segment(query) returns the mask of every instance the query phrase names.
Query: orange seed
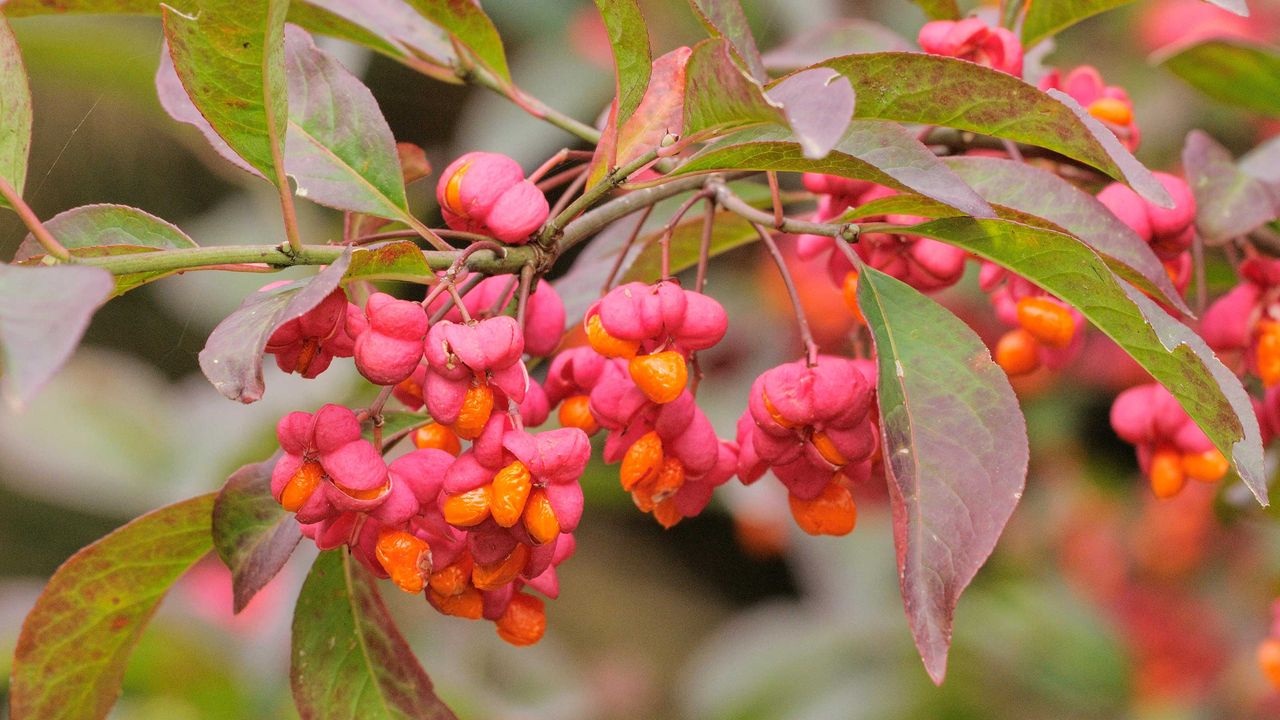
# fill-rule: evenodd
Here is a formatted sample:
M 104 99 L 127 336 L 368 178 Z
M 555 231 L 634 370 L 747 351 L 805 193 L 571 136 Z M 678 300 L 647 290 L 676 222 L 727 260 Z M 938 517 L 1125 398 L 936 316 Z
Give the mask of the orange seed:
M 1149 479 L 1152 490 L 1159 499 L 1168 499 L 1177 495 L 1185 485 L 1186 476 L 1183 471 L 1181 455 L 1176 450 L 1163 449 L 1155 452 L 1151 459 L 1149 470 Z
M 431 558 L 429 545 L 423 540 L 407 532 L 401 531 L 390 531 L 384 529 L 379 535 L 375 548 L 376 557 L 393 582 L 402 590 L 412 594 L 421 593 L 425 585 L 426 577 L 430 574 Z
M 1187 477 L 1204 482 L 1216 482 L 1226 475 L 1229 468 L 1229 463 L 1220 451 L 1214 448 L 1200 453 L 1187 453 L 1182 456 L 1181 463 L 1182 470 Z
M 496 622 L 497 633 L 505 641 L 516 646 L 527 646 L 538 642 L 545 633 L 546 627 L 545 606 L 542 600 L 526 593 L 515 593 L 509 606 Z
M 581 429 L 589 436 L 594 434 L 601 428 L 590 410 L 589 395 L 577 395 L 567 398 L 562 404 L 558 413 L 559 421 L 562 427 L 575 427 Z
M 850 533 L 856 525 L 857 515 L 856 505 L 850 491 L 841 483 L 833 479 L 815 499 L 805 500 L 789 494 L 789 501 L 791 512 L 799 527 L 810 535 L 824 535 L 841 536 Z
M 662 469 L 664 455 L 661 439 L 655 431 L 651 431 L 640 437 L 627 451 L 620 466 L 620 478 L 623 489 L 629 492 L 644 481 L 654 479 Z
M 1016 376 L 1030 373 L 1039 367 L 1039 344 L 1031 334 L 1022 328 L 1017 328 L 1004 334 L 997 343 L 994 354 L 996 363 L 1010 376 Z
M 535 488 L 531 493 L 525 506 L 523 518 L 524 525 L 530 536 L 537 544 L 543 545 L 552 541 L 560 534 L 561 528 L 543 488 Z
M 319 462 L 313 461 L 306 461 L 293 475 L 281 493 L 280 504 L 286 511 L 295 512 L 302 507 L 318 487 L 323 479 L 323 470 Z
M 445 451 L 452 455 L 457 456 L 461 451 L 461 445 L 458 437 L 451 429 L 444 425 L 432 422 L 416 430 L 413 436 L 413 444 L 420 449 L 437 449 Z
M 490 485 L 486 485 L 458 495 L 447 496 L 441 507 L 445 521 L 457 527 L 469 527 L 477 525 L 485 520 L 490 515 L 491 497 L 492 491 Z
M 1076 331 L 1075 322 L 1070 312 L 1064 305 L 1047 297 L 1031 296 L 1020 299 L 1017 304 L 1017 315 L 1020 325 L 1042 344 L 1057 348 L 1065 348 L 1071 343 Z
M 490 511 L 494 519 L 500 526 L 509 528 L 514 526 L 521 520 L 531 488 L 531 476 L 526 466 L 521 461 L 514 461 L 497 472 L 492 481 L 492 493 L 490 503 Z
M 646 355 L 639 355 L 631 359 L 629 363 L 630 376 L 643 393 L 653 402 L 661 404 L 672 402 L 684 391 L 688 381 L 688 373 L 686 361 L 681 353 L 674 351 L 665 351 Z
M 641 344 L 636 341 L 619 339 L 609 334 L 603 326 L 600 316 L 596 314 L 587 319 L 586 330 L 588 342 L 596 352 L 606 357 L 615 358 L 633 358 L 639 350 Z
M 465 394 L 461 408 L 452 428 L 458 437 L 469 440 L 474 439 L 479 436 L 489 419 L 493 409 L 494 402 L 492 389 L 485 383 L 481 382 L 470 387 Z
M 472 574 L 472 583 L 478 590 L 492 590 L 500 588 L 516 579 L 527 563 L 529 555 L 529 548 L 523 544 L 517 544 L 510 554 L 502 560 L 494 563 L 485 564 L 475 563 Z

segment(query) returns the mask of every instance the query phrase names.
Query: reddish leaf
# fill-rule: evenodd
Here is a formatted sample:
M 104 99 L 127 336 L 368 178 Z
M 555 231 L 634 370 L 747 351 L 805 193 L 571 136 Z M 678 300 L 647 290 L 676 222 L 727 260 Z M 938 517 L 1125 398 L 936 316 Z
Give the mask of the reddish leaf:
M 766 91 L 769 99 L 781 105 L 794 137 L 799 143 L 805 157 L 817 159 L 825 157 L 842 138 L 852 119 L 855 103 L 855 95 L 849 80 L 827 67 L 796 72 Z
M 261 173 L 240 157 L 212 127 L 192 102 L 174 68 L 173 61 L 166 42 L 161 48 L 161 55 L 155 78 L 155 83 L 159 101 L 163 109 L 175 120 L 196 127 L 217 154 L 240 169 L 265 179 Z
M 1196 199 L 1196 225 L 1204 240 L 1211 245 L 1221 244 L 1250 232 L 1280 216 L 1280 188 L 1273 188 L 1263 181 L 1245 173 L 1234 163 L 1229 151 L 1207 134 L 1197 129 L 1187 135 L 1182 155 L 1183 164 L 1188 182 Z
M 121 690 L 121 683 L 129 655 L 166 592 L 175 580 L 210 550 L 209 517 L 215 496 L 211 493 L 156 510 L 138 518 L 70 557 L 54 574 L 25 620 L 15 653 L 9 695 L 12 720 L 95 720 L 106 717 Z
M 905 284 L 870 267 L 862 267 L 858 287 L 858 301 L 873 336 L 879 368 L 878 398 L 885 464 L 889 477 L 901 591 L 913 636 L 930 677 L 939 685 L 944 677 L 955 609 L 960 595 L 992 551 L 1023 491 L 1029 453 L 1025 422 L 1005 373 L 994 363 L 981 339 L 952 313 Z
M 347 274 L 347 279 L 376 280 L 395 280 L 425 284 L 433 284 L 437 277 L 426 261 L 421 248 L 411 241 L 400 241 L 354 252 Z
M 423 720 L 450 720 L 456 717 L 435 694 L 432 684 L 398 629 L 379 595 L 375 578 L 342 548 L 322 553 L 317 559 L 299 595 L 293 621 L 291 683 L 296 706 L 303 720 L 374 720 L 412 718 Z
M 238 614 L 264 586 L 277 575 L 292 554 L 302 536 L 297 521 L 275 501 L 270 489 L 271 474 L 280 453 L 267 460 L 243 466 L 231 475 L 217 496 L 212 512 L 212 534 L 214 546 L 223 562 L 231 570 L 234 610 Z
M 20 267 L 0 265 L 0 393 L 15 411 L 23 408 L 40 388 L 61 368 L 77 346 L 95 311 L 113 293 L 114 281 L 108 272 L 99 268 L 69 265 L 42 267 Z
M 315 307 L 338 286 L 351 261 L 349 249 L 337 260 L 315 276 L 266 291 L 259 291 L 249 296 L 238 309 L 226 318 L 214 329 L 199 356 L 200 368 L 217 390 L 227 398 L 247 403 L 260 399 L 265 389 L 262 374 L 263 351 L 272 333 L 287 321 L 298 317 Z
M 686 91 L 684 103 L 683 126 L 686 137 L 707 135 L 715 132 L 764 123 L 786 126 L 786 118 L 779 104 L 769 100 L 760 84 L 747 74 L 731 59 L 729 43 L 721 38 L 701 41 L 694 48 L 686 66 Z
M 679 135 L 683 132 L 683 113 L 686 84 L 686 65 L 693 50 L 687 47 L 680 47 L 665 54 L 653 62 L 646 91 L 635 111 L 627 121 L 618 127 L 611 116 L 592 160 L 588 186 L 596 185 L 611 168 L 627 164 L 659 145 L 668 133 Z
M 735 53 L 745 65 L 751 76 L 758 82 L 763 83 L 769 79 L 746 17 L 738 0 L 690 0 L 690 5 L 712 37 L 721 37 L 727 40 Z

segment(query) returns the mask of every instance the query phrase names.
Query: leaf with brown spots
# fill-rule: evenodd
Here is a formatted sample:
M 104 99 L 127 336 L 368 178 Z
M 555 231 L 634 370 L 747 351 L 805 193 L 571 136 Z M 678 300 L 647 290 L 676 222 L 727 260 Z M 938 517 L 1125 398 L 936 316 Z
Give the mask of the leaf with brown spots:
M 172 583 L 213 547 L 208 524 L 215 496 L 211 492 L 143 515 L 72 556 L 55 573 L 24 622 L 15 653 L 10 689 L 11 720 L 95 720 L 106 716 L 119 695 L 128 657 L 160 602 Z
M 215 547 L 224 564 L 232 571 L 233 612 L 240 613 L 258 591 L 274 578 L 290 557 L 301 538 L 299 524 L 275 501 L 270 488 L 271 475 L 280 452 L 267 460 L 243 466 L 231 475 L 217 497 L 212 514 L 212 534 Z

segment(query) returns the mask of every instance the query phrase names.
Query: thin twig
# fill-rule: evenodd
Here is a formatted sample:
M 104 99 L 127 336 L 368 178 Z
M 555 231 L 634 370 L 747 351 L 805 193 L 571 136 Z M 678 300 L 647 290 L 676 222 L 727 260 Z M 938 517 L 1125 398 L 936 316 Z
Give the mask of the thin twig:
M 780 190 L 777 173 L 773 171 L 768 171 L 766 175 L 770 190 L 773 213 L 773 227 L 780 230 L 784 221 L 783 207 L 780 195 Z
M 624 182 L 629 176 L 643 168 L 658 158 L 658 149 L 654 149 L 621 167 L 611 170 L 599 183 L 588 189 L 576 200 L 558 212 L 552 213 L 552 218 L 543 228 L 538 237 L 538 243 L 544 246 L 548 246 L 555 241 L 570 221 L 594 205 Z
M 445 301 L 440 308 L 435 311 L 429 319 L 429 324 L 435 324 L 443 319 L 455 305 L 454 299 L 450 295 Z M 475 276 L 467 279 L 458 290 L 458 295 L 464 297 L 480 283 L 486 278 L 479 276 Z
M 551 207 L 549 216 L 557 218 L 565 209 L 573 198 L 580 192 L 587 182 L 588 177 L 588 173 L 582 173 L 570 183 L 557 199 L 556 203 Z
M 784 217 L 777 229 L 789 234 L 813 234 L 841 238 L 851 242 L 856 240 L 861 231 L 859 224 L 849 223 L 822 223 L 798 220 Z M 709 186 L 714 189 L 717 202 L 726 209 L 756 224 L 771 224 L 775 218 L 769 213 L 756 209 L 736 194 L 723 182 L 714 182 Z
M 542 180 L 536 184 L 537 188 L 544 193 L 562 186 L 570 182 L 580 176 L 589 172 L 590 166 L 580 165 L 560 172 L 547 178 Z
M 515 288 L 516 284 L 520 279 L 514 275 L 509 278 L 491 306 L 487 311 L 487 316 L 496 316 L 503 313 L 503 312 L 509 304 L 512 297 L 512 292 Z
M 544 103 L 510 84 L 500 80 L 485 68 L 474 64 L 457 74 L 464 80 L 501 94 L 511 100 L 518 106 L 536 118 L 543 120 L 593 145 L 600 141 L 601 132 L 550 107 Z
M 519 281 L 519 289 L 517 298 L 516 315 L 517 324 L 523 329 L 526 316 L 527 307 L 531 290 L 534 280 L 535 267 L 530 264 L 521 269 Z
M 700 240 L 699 253 L 695 283 L 695 291 L 700 293 L 704 290 L 710 253 L 710 245 L 713 234 L 716 208 L 716 201 L 713 193 L 706 198 L 707 207 Z
M 611 289 L 625 259 L 629 255 L 633 245 L 653 210 L 655 206 L 649 205 L 643 209 L 637 223 L 630 233 L 624 245 L 615 260 L 601 290 L 602 295 L 606 293 Z
M 526 178 L 529 182 L 536 183 L 555 167 L 566 162 L 586 159 L 590 160 L 594 153 L 590 151 L 573 150 L 565 148 L 557 152 L 547 160 Z
M 2 177 L 0 177 L 0 194 L 17 214 L 36 240 L 43 246 L 48 254 L 64 262 L 71 260 L 71 255 L 67 248 L 54 238 L 31 208 L 25 202 L 17 190 Z
M 806 350 L 806 364 L 810 367 L 814 367 L 817 363 L 818 348 L 811 331 L 794 281 L 782 255 L 770 233 L 762 224 L 752 223 L 771 256 L 777 266 L 785 287 L 792 303 L 799 331 Z

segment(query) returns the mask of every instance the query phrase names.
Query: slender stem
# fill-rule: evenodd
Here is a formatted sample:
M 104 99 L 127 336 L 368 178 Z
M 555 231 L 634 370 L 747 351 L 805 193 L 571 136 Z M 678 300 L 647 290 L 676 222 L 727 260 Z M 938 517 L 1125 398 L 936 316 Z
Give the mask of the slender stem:
M 47 230 L 34 212 L 25 202 L 17 190 L 2 177 L 0 177 L 0 194 L 17 214 L 37 241 L 43 246 L 48 254 L 64 262 L 71 260 L 70 252 Z
M 700 293 L 704 290 L 710 253 L 710 245 L 714 229 L 716 206 L 714 195 L 707 197 L 707 208 L 704 219 L 700 241 L 698 261 L 695 284 L 695 291 Z
M 574 201 L 556 215 L 544 227 L 538 238 L 538 243 L 547 247 L 556 240 L 570 221 L 594 205 L 624 182 L 632 174 L 654 161 L 658 156 L 658 149 L 650 151 L 621 167 L 613 169 L 596 185 L 590 188 Z
M 860 226 L 852 223 L 820 223 L 798 220 L 784 217 L 776 229 L 789 234 L 811 234 L 842 238 L 849 241 L 856 240 L 861 231 Z M 731 191 L 728 186 L 721 182 L 713 185 L 717 202 L 726 209 L 756 224 L 771 224 L 775 221 L 773 215 L 757 209 Z
M 537 188 L 544 193 L 562 186 L 570 182 L 580 176 L 589 173 L 590 167 L 586 165 L 580 165 L 560 172 L 536 183 Z
M 508 98 L 532 116 L 545 121 L 593 145 L 600 141 L 601 132 L 550 107 L 544 103 L 521 90 L 501 81 L 485 68 L 478 65 L 473 65 L 459 74 L 462 79 L 495 92 Z
M 773 226 L 779 230 L 782 226 L 784 219 L 783 206 L 781 201 L 780 190 L 777 173 L 773 171 L 768 171 L 766 175 L 770 190 L 773 212 Z
M 521 271 L 519 281 L 519 289 L 517 297 L 516 316 L 517 323 L 522 329 L 524 326 L 528 302 L 531 290 L 534 280 L 534 275 L 535 269 L 533 265 L 526 265 Z
M 385 240 L 397 239 L 416 238 L 421 235 L 415 230 L 394 230 L 349 238 L 345 240 L 346 244 L 357 246 Z
M 1198 231 L 1194 236 L 1192 248 L 1192 256 L 1196 287 L 1196 303 L 1195 310 L 1198 315 L 1203 314 L 1208 302 L 1208 289 L 1206 283 L 1206 270 L 1204 262 L 1204 242 Z
M 653 210 L 654 206 L 650 205 L 644 208 L 638 221 L 630 233 L 624 245 L 615 260 L 601 290 L 602 295 L 606 293 L 611 289 L 625 259 L 629 254 L 637 238 Z
M 562 253 L 594 235 L 606 226 L 632 213 L 688 191 L 700 189 L 710 182 L 706 177 L 691 176 L 679 178 L 659 185 L 631 191 L 600 206 L 586 213 L 566 226 L 556 248 L 557 252 Z
M 454 299 L 450 295 L 441 306 L 429 319 L 429 324 L 435 324 L 444 318 L 454 306 Z M 469 278 L 458 290 L 458 295 L 463 297 L 476 287 L 485 278 L 479 276 Z M 445 283 L 441 283 L 442 289 Z
M 670 244 L 675 229 L 683 218 L 696 203 L 715 194 L 713 190 L 705 188 L 685 200 L 679 207 L 665 225 L 659 238 L 661 250 L 661 269 L 663 280 L 670 278 Z
M 550 215 L 554 217 L 559 215 L 569 203 L 582 189 L 585 185 L 588 179 L 588 174 L 584 172 L 577 176 L 562 193 L 550 210 Z
M 451 280 L 447 280 L 446 283 L 447 290 L 454 302 L 464 322 L 471 322 L 472 318 L 456 286 Z
M 502 313 L 509 304 L 514 290 L 519 278 L 513 275 L 507 281 L 487 312 L 487 316 L 496 316 Z
M 794 281 L 782 255 L 770 233 L 762 224 L 752 223 L 771 256 L 777 266 L 785 287 L 790 298 L 796 318 L 799 331 L 806 350 L 806 362 L 809 367 L 816 366 L 818 350 L 811 331 Z
M 303 246 L 298 225 L 296 209 L 293 199 L 293 192 L 283 169 L 283 158 L 279 156 L 276 160 L 277 172 L 277 188 L 280 201 L 285 232 L 291 252 L 295 254 L 301 252 Z M 276 150 L 273 149 L 273 154 L 278 154 Z
M 414 217 L 407 215 L 401 220 L 415 231 L 432 246 L 439 250 L 448 251 L 453 249 L 441 236 Z
M 563 148 L 552 156 L 527 177 L 527 181 L 536 183 L 546 175 L 551 170 L 557 166 L 566 162 L 587 159 L 591 159 L 594 153 L 590 151 L 572 150 L 568 148 Z

